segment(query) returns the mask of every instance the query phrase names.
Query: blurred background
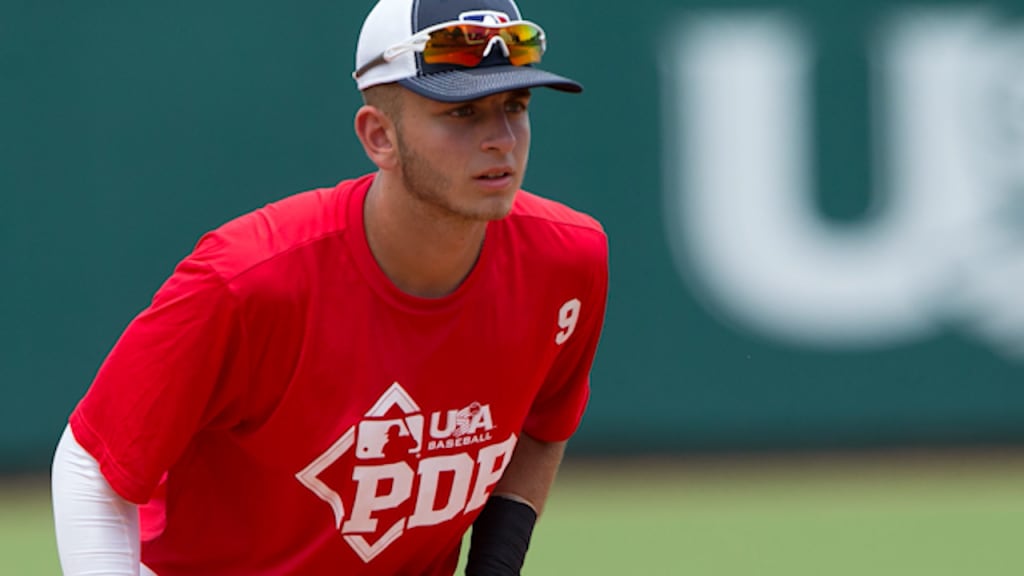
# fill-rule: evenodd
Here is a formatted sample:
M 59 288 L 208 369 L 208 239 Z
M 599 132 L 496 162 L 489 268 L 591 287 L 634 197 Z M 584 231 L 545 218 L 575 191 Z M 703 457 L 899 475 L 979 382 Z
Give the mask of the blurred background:
M 611 289 L 606 328 L 593 373 L 593 397 L 524 574 L 1019 574 L 1024 558 L 1011 537 L 1024 529 L 1024 298 L 1024 2 L 759 1 L 637 0 L 630 3 L 522 0 L 519 8 L 549 33 L 543 67 L 572 76 L 587 87 L 582 97 L 537 90 L 532 108 L 533 146 L 526 188 L 599 217 L 611 240 Z M 337 182 L 371 170 L 350 126 L 361 99 L 350 78 L 358 30 L 371 2 L 69 2 L 1 0 L 0 10 L 0 353 L 0 569 L 4 574 L 56 574 L 47 487 L 49 460 L 65 420 L 118 336 L 203 232 L 279 197 Z

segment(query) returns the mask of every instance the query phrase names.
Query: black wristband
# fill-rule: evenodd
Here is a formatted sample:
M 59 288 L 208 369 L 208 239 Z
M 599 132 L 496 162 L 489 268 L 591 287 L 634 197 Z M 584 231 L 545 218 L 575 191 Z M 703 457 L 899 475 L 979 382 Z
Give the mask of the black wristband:
M 498 496 L 491 496 L 473 525 L 469 552 L 465 572 L 466 576 L 519 576 L 537 518 L 536 512 L 528 504 Z

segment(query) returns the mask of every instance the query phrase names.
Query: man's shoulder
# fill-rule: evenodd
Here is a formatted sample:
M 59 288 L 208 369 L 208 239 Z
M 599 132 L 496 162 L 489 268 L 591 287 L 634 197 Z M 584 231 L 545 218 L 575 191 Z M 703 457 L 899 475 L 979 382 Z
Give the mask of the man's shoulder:
M 580 229 L 583 234 L 596 233 L 603 236 L 604 232 L 603 227 L 597 219 L 583 212 L 574 209 L 560 202 L 525 191 L 519 191 L 510 218 L 536 221 L 539 225 Z
M 363 179 L 344 181 L 333 187 L 313 189 L 288 196 L 235 218 L 204 235 L 196 245 L 191 257 L 204 261 L 227 281 L 256 267 L 297 254 L 322 242 L 342 237 L 347 227 L 347 200 Z
M 601 224 L 595 217 L 550 199 L 520 191 L 512 211 L 506 219 L 510 240 L 532 265 L 552 265 L 556 268 L 577 268 L 590 269 L 594 266 L 606 266 L 608 256 L 608 240 Z

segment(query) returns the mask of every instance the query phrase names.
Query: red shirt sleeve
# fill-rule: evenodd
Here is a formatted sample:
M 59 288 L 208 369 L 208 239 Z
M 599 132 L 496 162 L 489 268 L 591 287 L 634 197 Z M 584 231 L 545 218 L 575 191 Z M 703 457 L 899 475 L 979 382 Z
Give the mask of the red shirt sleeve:
M 578 324 L 560 352 L 545 383 L 533 403 L 522 430 L 539 441 L 551 442 L 567 440 L 578 429 L 588 401 L 590 390 L 590 373 L 604 323 L 608 286 L 608 253 L 607 240 L 603 233 L 593 235 L 593 239 L 585 242 L 583 254 L 591 256 L 583 259 L 590 262 L 589 290 L 586 296 L 580 299 Z
M 155 296 L 150 306 L 132 321 L 105 360 L 92 385 L 69 418 L 77 441 L 99 461 L 100 469 L 114 490 L 127 500 L 141 504 L 149 499 L 164 473 L 180 458 L 197 432 L 205 428 L 231 425 L 239 418 L 246 367 L 237 302 L 222 279 L 196 254 L 182 262 Z

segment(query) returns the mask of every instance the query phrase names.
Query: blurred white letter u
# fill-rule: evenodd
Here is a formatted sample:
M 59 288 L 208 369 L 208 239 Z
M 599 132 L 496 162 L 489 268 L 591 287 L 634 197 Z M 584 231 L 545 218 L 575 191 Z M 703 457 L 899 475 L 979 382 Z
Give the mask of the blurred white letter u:
M 999 263 L 1012 224 L 998 224 L 1021 177 L 1024 95 L 1020 34 L 994 34 L 994 25 L 979 12 L 914 12 L 892 18 L 873 41 L 874 117 L 879 171 L 873 179 L 885 193 L 886 201 L 855 225 L 835 226 L 816 212 L 813 201 L 810 130 L 813 107 L 809 97 L 810 44 L 799 27 L 779 15 L 722 14 L 688 18 L 668 33 L 660 68 L 663 86 L 665 223 L 677 267 L 705 304 L 732 324 L 790 344 L 842 348 L 889 346 L 928 337 L 949 321 L 969 319 L 976 325 L 982 309 L 1002 318 L 1019 298 L 998 295 L 1003 280 L 985 275 Z M 1008 131 L 1015 110 L 1018 132 Z

